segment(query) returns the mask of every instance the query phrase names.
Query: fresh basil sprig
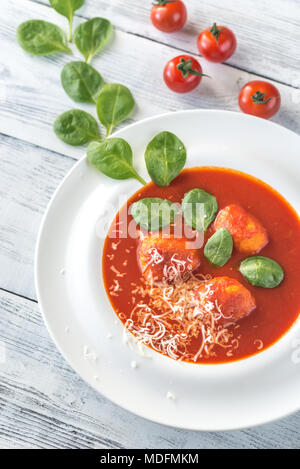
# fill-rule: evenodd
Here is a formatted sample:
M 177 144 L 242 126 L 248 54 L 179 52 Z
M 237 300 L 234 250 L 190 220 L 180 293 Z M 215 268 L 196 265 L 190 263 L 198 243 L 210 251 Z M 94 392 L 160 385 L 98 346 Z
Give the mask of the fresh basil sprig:
M 93 116 L 84 111 L 75 109 L 61 114 L 56 120 L 54 124 L 54 132 L 61 140 L 70 145 L 76 146 L 85 144 L 91 141 L 96 140 L 101 141 L 97 122 Z
M 175 217 L 180 211 L 178 205 L 168 200 L 160 198 L 143 198 L 136 202 L 131 205 L 130 209 L 130 213 L 133 217 L 136 223 L 140 226 L 148 231 L 157 231 L 169 225 L 174 222 Z
M 79 25 L 75 30 L 73 39 L 76 46 L 81 53 L 84 57 L 86 62 L 89 63 L 92 58 L 101 50 L 112 35 L 113 31 L 113 27 L 109 20 L 102 18 L 97 17 L 89 20 Z
M 66 64 L 61 73 L 61 82 L 65 91 L 71 99 L 77 102 L 83 102 L 96 104 L 99 93 L 104 84 L 104 81 L 102 77 L 92 66 L 80 61 L 74 61 Z
M 85 0 L 49 0 L 52 7 L 60 14 L 67 18 L 69 22 L 69 31 L 68 40 L 71 41 L 72 39 L 72 28 L 74 13 L 77 10 L 83 5 L 84 1 Z
M 233 248 L 233 240 L 231 235 L 229 231 L 225 228 L 221 228 L 214 233 L 209 239 L 206 244 L 204 250 L 204 254 L 208 261 L 215 265 L 220 267 L 225 265 L 231 256 Z
M 124 180 L 125 179 L 134 178 L 141 182 L 144 186 L 146 183 L 138 174 L 133 167 L 132 158 L 132 150 L 129 144 L 124 139 L 118 138 L 104 139 L 101 143 L 93 142 L 88 146 L 87 153 L 87 158 L 90 163 L 101 172 L 112 179 Z
M 38 56 L 44 56 L 59 52 L 63 52 L 72 53 L 67 44 L 66 36 L 63 30 L 54 24 L 52 23 L 41 20 L 29 20 L 19 25 L 17 29 L 17 38 L 20 45 L 25 51 Z
M 119 84 L 105 84 L 99 94 L 97 101 L 97 113 L 100 121 L 106 128 L 108 137 L 111 133 L 113 128 L 126 119 L 131 113 L 134 107 L 134 99 L 129 89 L 123 85 Z
M 218 210 L 218 206 L 216 198 L 211 194 L 201 189 L 195 188 L 186 193 L 183 199 L 182 204 L 183 215 L 186 223 L 193 228 L 199 231 L 206 231 L 207 229 L 214 219 Z
M 254 256 L 248 258 L 241 262 L 239 269 L 241 273 L 251 285 L 257 286 L 265 288 L 272 288 L 276 287 L 283 281 L 284 277 L 284 272 L 281 266 L 277 262 L 272 259 L 262 256 Z
M 147 146 L 145 153 L 145 160 L 148 172 L 152 180 L 159 186 L 168 186 L 173 179 L 178 175 L 184 166 L 186 161 L 186 150 L 184 145 L 180 139 L 171 132 L 163 131 L 154 137 Z

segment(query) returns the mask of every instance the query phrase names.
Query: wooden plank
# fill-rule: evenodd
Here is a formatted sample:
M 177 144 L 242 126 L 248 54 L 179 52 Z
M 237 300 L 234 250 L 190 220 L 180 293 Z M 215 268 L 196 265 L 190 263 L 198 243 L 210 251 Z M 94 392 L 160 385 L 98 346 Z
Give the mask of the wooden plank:
M 20 294 L 30 298 L 35 298 L 33 267 L 34 252 L 36 238 L 41 219 L 52 194 L 63 177 L 71 168 L 75 160 L 60 155 L 13 138 L 0 135 L 0 265 L 0 287 Z
M 85 5 L 77 14 L 89 18 L 96 16 L 104 16 L 111 19 L 118 29 L 145 37 L 181 50 L 185 50 L 194 54 L 198 54 L 196 43 L 197 37 L 200 31 L 211 25 L 215 21 L 229 27 L 235 32 L 238 42 L 238 48 L 235 54 L 227 63 L 249 72 L 263 76 L 300 88 L 300 80 L 297 66 L 300 62 L 300 2 L 296 0 L 285 0 L 284 6 L 282 0 L 262 0 L 258 1 L 246 0 L 239 2 L 235 0 L 185 0 L 188 11 L 188 22 L 181 32 L 169 35 L 156 30 L 150 22 L 150 16 L 151 2 L 142 2 L 138 0 L 131 0 L 130 4 L 121 0 L 86 0 Z M 42 0 L 44 4 L 49 4 L 47 0 Z
M 22 9 L 18 0 L 12 0 L 3 4 L 3 14 L 7 21 L 0 28 L 2 79 L 2 100 L 0 108 L 1 130 L 2 132 L 64 154 L 77 158 L 83 155 L 84 149 L 71 147 L 60 142 L 53 133 L 52 123 L 60 113 L 74 107 L 79 107 L 95 113 L 93 105 L 82 106 L 72 102 L 65 94 L 60 84 L 59 77 L 62 66 L 73 58 L 66 55 L 58 55 L 47 57 L 34 57 L 24 52 L 16 42 L 15 31 L 19 23 L 30 18 L 38 18 L 55 21 L 64 28 L 66 20 L 49 7 L 26 0 L 22 0 Z M 93 63 L 108 82 L 122 82 L 131 89 L 136 99 L 137 105 L 131 121 L 134 121 L 163 112 L 197 108 L 238 110 L 237 95 L 242 85 L 255 76 L 224 65 L 205 64 L 205 70 L 213 79 L 204 79 L 199 88 L 193 92 L 186 95 L 177 95 L 168 90 L 162 80 L 162 72 L 164 65 L 174 54 L 173 48 L 117 30 L 114 40 Z M 298 132 L 300 131 L 300 91 L 284 85 L 279 85 L 283 100 L 281 110 L 274 120 Z M 104 8 L 104 3 L 102 11 L 98 4 L 98 12 L 113 19 L 117 11 Z M 78 59 L 79 55 L 76 51 L 74 57 Z
M 63 359 L 50 338 L 41 319 L 37 304 L 30 301 L 0 290 L 0 345 L 6 349 L 6 359 L 0 363 L 0 448 L 145 448 L 149 449 L 224 448 L 299 448 L 299 437 L 300 413 L 279 422 L 251 430 L 223 433 L 200 433 L 174 429 L 151 423 L 135 416 L 117 407 L 88 386 L 77 376 Z
M 102 448 L 299 448 L 299 414 L 277 423 L 248 431 L 221 433 L 196 433 L 167 428 L 142 420 L 118 408 L 89 388 L 67 365 L 50 339 L 34 302 L 0 291 L 0 348 L 5 347 L 5 361 L 0 360 L 0 448 L 25 447 Z M 39 17 L 65 25 L 65 20 L 47 7 L 22 0 L 13 0 L 3 5 L 6 22 L 0 26 L 2 53 L 0 75 L 0 109 L 1 131 L 25 141 L 0 135 L 1 154 L 0 159 L 0 241 L 0 287 L 14 291 L 30 298 L 35 298 L 33 282 L 33 258 L 36 235 L 42 214 L 53 192 L 62 178 L 75 162 L 64 157 L 54 151 L 77 158 L 83 154 L 83 150 L 65 146 L 53 136 L 51 125 L 56 115 L 74 105 L 59 86 L 60 68 L 71 58 L 57 56 L 46 58 L 30 57 L 19 48 L 15 40 L 15 29 L 18 23 L 29 18 Z M 108 81 L 122 81 L 133 90 L 138 102 L 138 107 L 132 121 L 164 111 L 199 107 L 237 109 L 236 96 L 239 86 L 252 76 L 225 66 L 210 66 L 209 71 L 215 82 L 208 81 L 193 94 L 180 97 L 167 91 L 161 81 L 161 69 L 166 60 L 175 53 L 173 47 L 188 48 L 193 51 L 190 41 L 195 32 L 189 29 L 177 36 L 163 36 L 146 23 L 149 7 L 135 0 L 129 6 L 120 0 L 109 1 L 87 0 L 87 5 L 81 14 L 88 16 L 103 15 L 112 18 L 119 29 L 108 53 L 101 55 L 94 63 Z M 271 17 L 274 33 L 267 31 L 265 45 L 260 32 L 255 42 L 260 41 L 259 56 L 255 62 L 269 68 L 271 73 L 286 71 L 284 81 L 289 82 L 292 62 L 297 55 L 291 43 L 287 54 L 279 48 L 269 51 L 269 38 L 280 39 L 286 25 L 289 29 L 285 34 L 289 41 L 294 32 L 298 3 L 289 0 L 290 9 L 288 14 L 279 10 L 279 0 L 274 0 Z M 299 92 L 283 86 L 281 90 L 284 100 L 283 109 L 275 120 L 299 132 Z M 235 4 L 232 26 L 237 21 L 236 13 L 244 9 L 257 20 L 257 11 L 250 11 L 250 1 L 246 0 L 243 6 Z M 194 11 L 190 25 L 198 28 L 199 4 L 194 1 L 191 7 Z M 131 33 L 142 34 L 146 37 L 167 43 L 163 46 L 143 38 L 136 38 Z M 264 0 L 259 5 L 265 13 L 270 12 L 270 3 Z M 207 6 L 213 12 L 221 6 L 219 0 Z M 271 58 L 279 52 L 282 56 L 280 64 Z M 245 23 L 241 24 L 241 34 L 246 34 Z M 223 9 L 233 1 L 221 4 Z M 212 18 L 203 17 L 203 24 Z

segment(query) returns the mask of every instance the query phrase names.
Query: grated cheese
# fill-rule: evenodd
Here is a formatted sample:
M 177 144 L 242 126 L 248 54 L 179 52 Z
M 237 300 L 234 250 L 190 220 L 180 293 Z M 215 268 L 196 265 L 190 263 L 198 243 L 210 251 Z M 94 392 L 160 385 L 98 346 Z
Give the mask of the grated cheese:
M 153 277 L 145 276 L 139 285 L 133 282 L 129 283 L 132 287 L 129 304 L 132 304 L 132 310 L 129 318 L 122 313 L 118 315 L 125 325 L 123 341 L 140 354 L 144 356 L 144 347 L 149 346 L 154 350 L 168 356 L 172 359 L 197 362 L 200 358 L 207 358 L 216 355 L 214 349 L 217 346 L 224 348 L 228 357 L 239 347 L 239 339 L 235 338 L 221 319 L 231 320 L 223 315 L 221 304 L 211 298 L 214 292 L 211 289 L 211 275 L 196 274 L 192 273 L 192 259 L 188 256 L 184 261 L 175 253 L 164 267 L 163 271 L 164 279 L 160 281 Z M 119 271 L 112 265 L 111 270 L 115 273 L 116 277 L 109 289 L 111 295 L 116 296 L 122 290 L 118 278 L 122 279 L 126 274 Z M 149 250 L 150 259 L 143 272 L 151 265 L 163 263 L 164 259 L 163 255 L 154 247 Z M 199 344 L 196 352 L 191 353 L 191 349 L 195 350 L 195 343 Z M 204 288 L 199 291 L 199 287 L 204 284 Z
M 112 265 L 110 268 L 116 275 L 116 276 L 121 278 L 125 276 L 126 274 L 127 273 L 122 273 L 118 271 L 115 267 L 115 266 Z
M 257 350 L 261 350 L 262 349 L 264 345 L 262 340 L 258 339 L 257 338 L 254 342 L 254 344 L 257 348 Z
M 208 357 L 213 353 L 213 349 L 216 345 L 226 348 L 236 348 L 239 340 L 233 338 L 233 334 L 217 321 L 223 316 L 220 306 L 214 302 L 209 300 L 210 292 L 208 287 L 206 291 L 205 302 L 202 296 L 194 294 L 200 283 L 208 280 L 207 276 L 200 278 L 190 274 L 189 279 L 181 280 L 177 277 L 176 284 L 170 285 L 165 282 L 158 282 L 154 281 L 150 283 L 146 281 L 134 289 L 141 299 L 134 305 L 130 317 L 125 324 L 126 329 L 134 335 L 139 343 L 149 346 L 155 350 L 176 360 L 186 360 L 196 362 L 199 358 Z M 190 342 L 196 339 L 199 343 L 199 347 L 196 353 L 192 356 L 189 350 Z

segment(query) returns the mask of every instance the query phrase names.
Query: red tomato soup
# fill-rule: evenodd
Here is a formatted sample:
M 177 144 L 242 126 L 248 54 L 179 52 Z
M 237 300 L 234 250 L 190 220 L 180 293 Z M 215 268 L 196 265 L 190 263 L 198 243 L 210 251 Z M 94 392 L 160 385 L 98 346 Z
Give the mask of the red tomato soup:
M 107 294 L 114 310 L 129 332 L 144 344 L 173 359 L 196 363 L 223 363 L 245 358 L 260 352 L 276 342 L 294 323 L 300 311 L 299 279 L 300 275 L 300 225 L 297 213 L 280 194 L 261 181 L 248 175 L 234 170 L 215 167 L 199 167 L 183 170 L 169 187 L 159 187 L 151 182 L 134 194 L 117 215 L 105 241 L 103 256 L 103 277 Z M 149 234 L 135 225 L 134 232 L 137 238 L 123 237 L 133 219 L 129 212 L 130 206 L 135 202 L 146 197 L 157 197 L 181 204 L 184 195 L 193 188 L 200 188 L 213 195 L 218 202 L 218 211 L 215 219 L 205 232 L 203 247 L 186 250 L 182 239 L 160 237 L 159 232 Z M 216 267 L 205 258 L 203 250 L 206 242 L 219 227 L 227 211 L 234 212 L 232 224 L 246 219 L 247 229 L 239 233 L 236 225 L 232 233 L 233 243 L 232 255 L 223 267 Z M 278 262 L 284 270 L 284 280 L 274 288 L 265 288 L 251 285 L 239 271 L 240 262 L 253 255 L 265 256 Z M 241 239 L 248 228 L 257 230 L 252 244 Z M 181 279 L 168 278 L 164 281 L 163 276 L 168 270 L 182 273 Z M 232 316 L 225 316 L 229 306 Z M 127 213 L 127 222 L 121 221 Z

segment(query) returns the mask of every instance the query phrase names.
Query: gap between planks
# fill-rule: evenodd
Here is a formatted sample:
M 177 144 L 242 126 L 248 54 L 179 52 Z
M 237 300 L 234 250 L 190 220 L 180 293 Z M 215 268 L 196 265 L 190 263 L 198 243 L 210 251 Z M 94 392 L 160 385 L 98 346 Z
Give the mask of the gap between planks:
M 16 292 L 0 287 L 0 292 L 3 292 L 14 296 L 36 304 L 38 304 L 38 301 L 35 299 L 31 297 L 26 296 Z
M 45 150 L 52 154 L 57 156 L 60 157 L 66 158 L 70 160 L 74 161 L 74 163 L 78 162 L 78 159 L 73 156 L 63 153 L 61 153 L 52 149 L 24 139 L 19 137 L 5 133 L 0 131 L 0 138 L 3 137 L 14 140 L 30 145 L 35 148 Z M 85 148 L 85 146 L 81 146 L 81 148 Z

